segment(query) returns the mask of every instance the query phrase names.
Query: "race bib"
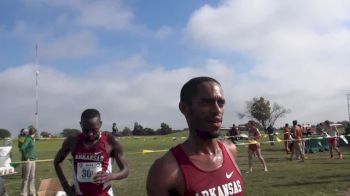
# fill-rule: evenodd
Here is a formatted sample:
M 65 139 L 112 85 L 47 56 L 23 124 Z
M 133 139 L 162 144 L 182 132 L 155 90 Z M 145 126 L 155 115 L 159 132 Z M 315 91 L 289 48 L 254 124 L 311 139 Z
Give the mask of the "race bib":
M 102 166 L 100 162 L 81 162 L 77 163 L 77 180 L 80 182 L 94 182 L 94 177 L 97 172 L 102 171 Z

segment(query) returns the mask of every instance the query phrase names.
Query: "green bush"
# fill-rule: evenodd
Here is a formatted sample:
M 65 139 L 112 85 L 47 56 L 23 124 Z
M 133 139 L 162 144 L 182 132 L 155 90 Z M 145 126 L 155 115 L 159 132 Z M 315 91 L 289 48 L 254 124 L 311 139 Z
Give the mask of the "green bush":
M 0 127 L 0 138 L 4 138 L 11 137 L 11 135 L 10 131 L 6 129 L 1 129 Z
M 80 132 L 81 131 L 77 129 L 73 129 L 67 128 L 63 130 L 61 134 L 62 134 L 63 137 L 68 137 L 78 135 Z

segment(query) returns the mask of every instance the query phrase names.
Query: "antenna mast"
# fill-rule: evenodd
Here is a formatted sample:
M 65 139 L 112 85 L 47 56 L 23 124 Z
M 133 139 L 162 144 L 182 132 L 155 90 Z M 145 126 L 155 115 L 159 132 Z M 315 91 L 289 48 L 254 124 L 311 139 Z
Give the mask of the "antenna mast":
M 347 94 L 348 110 L 349 124 L 350 122 L 350 94 Z
M 39 102 L 39 96 L 38 92 L 39 88 L 38 79 L 39 75 L 39 71 L 38 54 L 38 46 L 36 43 L 36 48 L 35 65 L 36 72 L 35 73 L 36 79 L 35 94 L 36 100 L 35 98 L 36 103 L 35 114 L 35 127 L 38 131 L 39 129 L 39 124 L 38 126 L 39 120 L 38 110 Z

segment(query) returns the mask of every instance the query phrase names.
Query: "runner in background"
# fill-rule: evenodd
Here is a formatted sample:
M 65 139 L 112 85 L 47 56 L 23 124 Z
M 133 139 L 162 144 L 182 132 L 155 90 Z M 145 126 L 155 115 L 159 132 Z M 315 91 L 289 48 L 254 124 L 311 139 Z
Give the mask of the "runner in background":
M 248 172 L 251 173 L 253 169 L 252 166 L 252 158 L 255 154 L 261 162 L 264 170 L 266 173 L 268 170 L 266 164 L 261 152 L 261 147 L 259 141 L 261 135 L 258 129 L 258 128 L 255 127 L 255 122 L 251 120 L 251 121 L 248 122 L 248 139 L 255 142 L 255 144 L 249 144 L 248 147 L 248 165 L 249 169 Z
M 102 123 L 99 111 L 95 109 L 87 109 L 82 113 L 80 124 L 83 132 L 78 135 L 69 137 L 63 142 L 62 146 L 58 151 L 54 160 L 55 170 L 63 188 L 68 195 L 109 196 L 113 195 L 110 182 L 113 180 L 120 180 L 127 177 L 129 172 L 127 163 L 123 156 L 122 146 L 111 134 L 100 130 Z M 64 174 L 62 163 L 70 152 L 74 161 L 74 171 L 73 186 L 71 186 Z M 115 173 L 112 173 L 111 168 L 111 163 L 110 159 L 114 159 L 119 167 L 119 171 Z
M 330 136 L 329 139 L 329 145 L 330 159 L 333 159 L 333 150 L 336 150 L 338 154 L 339 158 L 339 159 L 343 159 L 343 155 L 340 150 L 337 146 L 337 138 L 339 137 L 339 133 L 336 127 L 337 126 L 330 126 L 330 121 L 326 120 L 324 123 L 324 127 L 323 131 L 326 135 Z
M 290 140 L 290 130 L 289 125 L 290 124 L 286 123 L 284 129 L 283 128 L 284 138 L 284 142 L 285 150 L 287 154 L 290 154 L 291 151 L 289 146 Z

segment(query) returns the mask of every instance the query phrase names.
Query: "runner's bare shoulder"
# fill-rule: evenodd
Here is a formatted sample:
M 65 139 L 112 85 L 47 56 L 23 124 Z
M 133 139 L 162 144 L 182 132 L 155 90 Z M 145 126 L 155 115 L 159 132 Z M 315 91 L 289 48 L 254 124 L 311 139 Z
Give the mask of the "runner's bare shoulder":
M 183 177 L 180 169 L 176 160 L 171 151 L 168 151 L 164 156 L 156 160 L 152 165 L 149 171 L 147 181 L 147 191 L 149 195 L 155 195 L 163 193 L 167 194 L 170 192 L 184 192 L 184 186 Z
M 232 141 L 226 140 L 222 140 L 224 141 L 221 141 L 224 145 L 226 148 L 229 153 L 230 151 L 231 156 L 232 154 L 234 158 L 235 157 L 237 156 L 237 149 L 236 145 L 231 142 Z
M 78 139 L 78 135 L 73 135 L 75 136 L 70 136 L 65 139 L 62 145 L 62 149 L 66 149 L 66 150 L 70 149 L 68 150 L 73 151 L 73 148 L 74 150 Z
M 121 144 L 116 137 L 109 132 L 104 132 L 107 136 L 108 145 L 107 148 L 108 148 L 110 152 L 112 152 L 111 156 L 114 157 L 115 153 L 119 154 L 123 152 L 122 146 Z

